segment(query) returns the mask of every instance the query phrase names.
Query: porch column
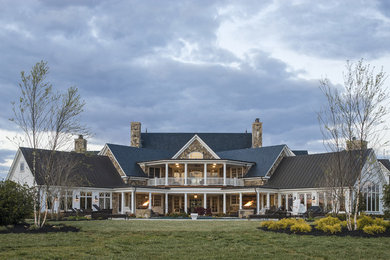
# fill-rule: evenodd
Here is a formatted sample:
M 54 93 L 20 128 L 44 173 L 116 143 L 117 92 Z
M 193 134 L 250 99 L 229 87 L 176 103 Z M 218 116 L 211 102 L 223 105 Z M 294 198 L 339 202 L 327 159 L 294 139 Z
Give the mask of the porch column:
M 312 205 L 315 206 L 319 206 L 319 202 L 318 195 L 317 191 L 316 191 L 312 193 Z
M 131 196 L 131 210 L 132 214 L 135 214 L 135 191 L 132 191 Z
M 208 194 L 204 193 L 204 207 L 206 210 L 207 206 L 207 195 Z
M 184 185 L 188 185 L 187 180 L 187 163 L 185 163 L 184 166 Z
M 186 208 L 188 208 L 187 203 L 187 193 L 184 193 L 184 209 L 185 213 L 188 213 L 188 209 Z
M 168 163 L 166 163 L 165 166 L 165 185 L 168 186 Z
M 149 202 L 148 209 L 152 209 L 152 194 L 153 193 L 149 192 Z
M 260 195 L 258 190 L 256 190 L 256 201 L 257 215 L 261 214 L 260 213 Z
M 207 185 L 207 163 L 204 163 L 204 185 Z
M 282 207 L 281 206 L 281 202 L 282 204 L 281 199 L 281 195 L 282 194 L 278 193 L 278 208 Z
M 165 193 L 165 214 L 168 214 L 168 193 Z
M 240 191 L 239 196 L 239 209 L 242 210 L 242 194 Z
M 267 192 L 266 203 L 266 208 L 269 209 L 270 207 L 270 194 L 271 193 Z
M 226 214 L 226 193 L 223 193 L 223 214 Z
M 112 209 L 112 198 L 113 194 L 114 193 L 110 192 L 110 209 Z M 73 204 L 72 205 L 73 207 Z
M 226 180 L 226 163 L 223 163 L 223 185 L 226 186 L 227 185 Z
M 124 196 L 124 192 L 121 192 L 121 214 L 124 214 L 124 203 L 125 201 Z
M 288 200 L 289 194 L 285 194 L 285 205 L 286 211 L 289 211 L 288 204 Z
M 304 197 L 304 205 L 307 210 L 307 195 L 305 192 Z

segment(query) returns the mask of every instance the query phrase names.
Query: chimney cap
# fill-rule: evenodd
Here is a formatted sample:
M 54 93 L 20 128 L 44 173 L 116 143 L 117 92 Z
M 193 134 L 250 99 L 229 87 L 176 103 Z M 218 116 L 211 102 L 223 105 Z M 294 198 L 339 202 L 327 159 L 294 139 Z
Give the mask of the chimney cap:
M 259 123 L 260 122 L 259 118 L 256 118 L 255 121 L 257 123 Z
M 79 137 L 79 139 L 83 139 L 83 135 L 79 135 L 78 139 Z

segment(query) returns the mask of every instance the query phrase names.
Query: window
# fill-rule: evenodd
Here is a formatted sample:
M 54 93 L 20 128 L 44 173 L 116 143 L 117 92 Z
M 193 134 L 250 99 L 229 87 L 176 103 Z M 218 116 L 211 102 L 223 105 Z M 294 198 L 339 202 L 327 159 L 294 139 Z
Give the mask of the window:
M 191 152 L 189 155 L 189 159 L 203 159 L 203 154 L 200 152 Z
M 24 162 L 21 162 L 20 165 L 20 172 L 23 172 L 25 168 Z
M 237 195 L 231 195 L 231 204 L 234 205 L 238 205 L 239 203 L 239 196 Z
M 99 207 L 102 209 L 109 209 L 110 207 L 110 197 L 111 197 L 109 192 L 100 192 L 99 195 Z
M 243 176 L 243 171 L 242 167 L 238 167 L 240 168 L 232 168 L 231 170 L 232 174 L 232 178 L 242 178 Z
M 149 170 L 149 177 L 154 178 L 160 178 L 160 168 L 158 168 L 150 167 Z
M 376 212 L 379 211 L 379 206 L 380 200 L 379 195 L 380 189 L 378 184 L 370 183 L 368 183 L 364 188 L 363 186 L 364 202 L 366 209 L 366 211 L 372 212 Z
M 60 210 L 62 210 L 66 211 L 72 208 L 73 206 L 72 201 L 73 203 L 73 192 L 71 191 L 66 191 L 61 194 L 60 201 Z
M 154 207 L 160 207 L 162 205 L 161 202 L 161 195 L 153 195 L 153 198 L 152 203 Z
M 83 209 L 92 209 L 92 192 L 80 192 L 80 208 Z

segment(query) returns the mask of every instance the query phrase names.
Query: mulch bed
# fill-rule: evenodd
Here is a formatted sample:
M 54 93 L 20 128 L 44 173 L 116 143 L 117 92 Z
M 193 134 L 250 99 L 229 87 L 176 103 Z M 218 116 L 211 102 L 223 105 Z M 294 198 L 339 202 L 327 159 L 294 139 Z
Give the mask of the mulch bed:
M 60 224 L 56 225 L 52 225 L 48 224 L 43 227 L 39 229 L 35 229 L 31 227 L 33 226 L 29 224 L 18 224 L 13 226 L 9 226 L 5 229 L 4 230 L 0 230 L 0 234 L 15 233 L 46 233 L 67 232 L 77 232 L 81 229 L 74 227 Z
M 355 237 L 364 237 L 368 238 L 377 237 L 390 237 L 390 230 L 386 230 L 384 233 L 372 235 L 365 233 L 361 230 L 353 231 L 349 231 L 346 229 L 342 229 L 342 231 L 338 233 L 335 234 L 325 233 L 322 231 L 313 228 L 311 232 L 304 233 L 300 232 L 294 233 L 287 229 L 285 230 L 270 230 L 266 228 L 262 227 L 258 227 L 258 229 L 268 232 L 280 233 L 291 234 L 301 235 L 322 236 L 329 236 L 348 237 L 346 236 Z

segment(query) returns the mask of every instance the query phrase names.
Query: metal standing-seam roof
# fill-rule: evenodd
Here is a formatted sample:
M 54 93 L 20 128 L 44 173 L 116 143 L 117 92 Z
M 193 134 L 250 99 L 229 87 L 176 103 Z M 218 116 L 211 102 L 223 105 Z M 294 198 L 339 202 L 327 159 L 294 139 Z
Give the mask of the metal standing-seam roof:
M 143 171 L 137 163 L 139 162 L 146 161 L 155 160 L 170 159 L 172 155 L 167 151 L 156 150 L 127 146 L 112 144 L 107 144 L 107 145 L 113 154 L 115 158 L 124 172 L 127 176 L 136 177 L 147 177 Z
M 95 155 L 72 152 L 56 151 L 53 153 L 50 150 L 36 149 L 36 165 L 37 169 L 35 179 L 38 185 L 45 185 L 45 175 L 42 169 L 43 165 L 47 165 L 47 159 L 50 155 L 52 153 L 53 157 L 52 161 L 56 170 L 51 173 L 55 176 L 46 176 L 46 178 L 51 178 L 48 184 L 53 185 L 65 186 L 89 187 L 109 188 L 126 186 L 109 158 L 106 156 Z M 33 169 L 33 149 L 22 147 L 20 149 L 30 169 Z
M 326 172 L 337 168 L 337 163 L 338 161 L 342 162 L 339 168 L 347 170 L 345 185 L 353 185 L 356 181 L 358 175 L 361 171 L 360 163 L 361 153 L 360 149 L 353 151 L 346 151 L 331 153 L 326 153 L 306 155 L 287 157 L 283 158 L 283 159 L 267 183 L 264 187 L 271 187 L 287 189 L 304 188 L 329 187 L 329 180 L 327 179 Z M 367 157 L 372 150 L 368 149 L 363 154 L 363 160 L 365 161 Z
M 222 159 L 229 159 L 234 160 L 255 162 L 257 165 L 252 166 L 249 172 L 245 176 L 245 178 L 258 177 L 264 177 L 268 172 L 271 168 L 281 153 L 286 146 L 287 145 L 278 145 L 276 146 L 271 146 L 256 148 L 243 149 L 227 151 L 219 152 L 217 154 Z
M 141 133 L 141 140 L 142 148 L 169 151 L 173 155 L 181 149 L 194 135 L 198 135 L 214 152 L 218 152 L 223 151 L 250 148 L 252 144 L 252 133 Z

